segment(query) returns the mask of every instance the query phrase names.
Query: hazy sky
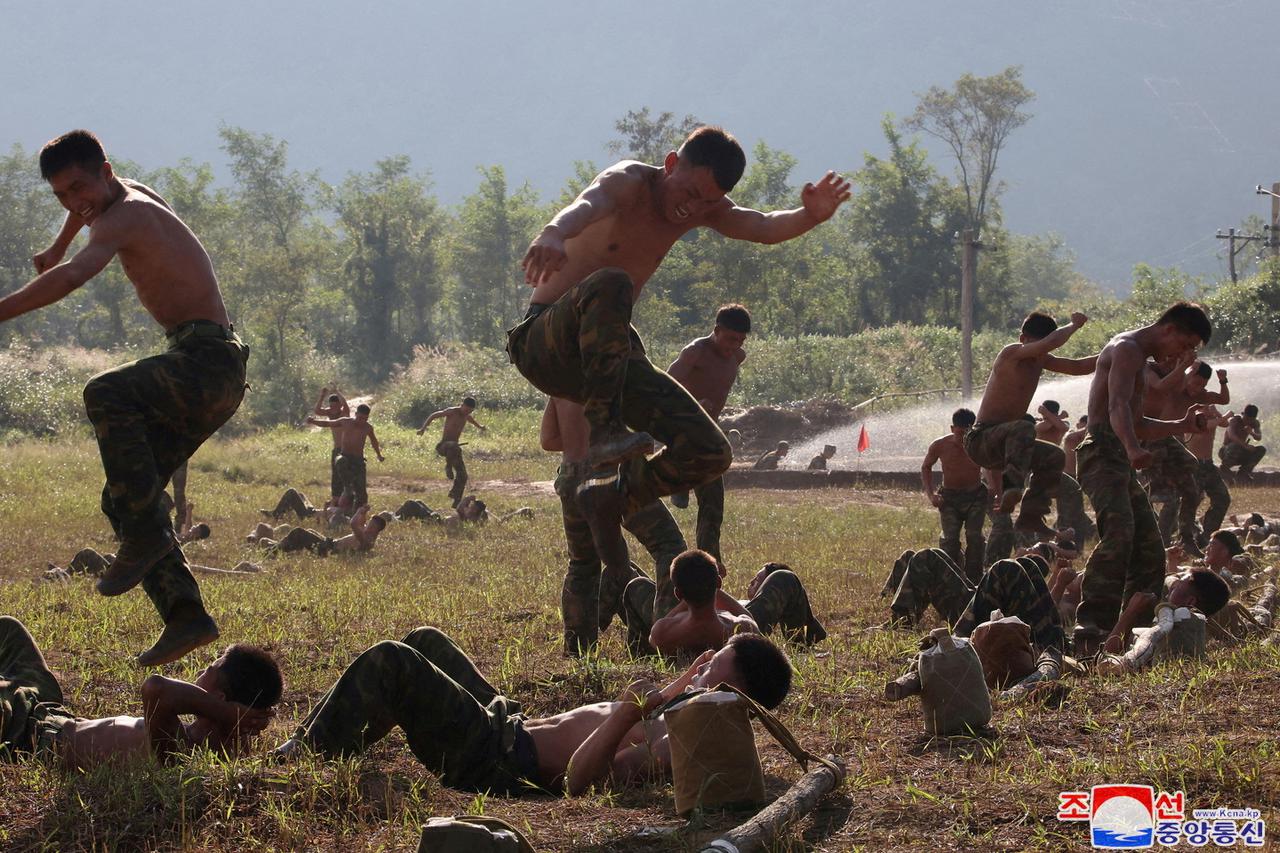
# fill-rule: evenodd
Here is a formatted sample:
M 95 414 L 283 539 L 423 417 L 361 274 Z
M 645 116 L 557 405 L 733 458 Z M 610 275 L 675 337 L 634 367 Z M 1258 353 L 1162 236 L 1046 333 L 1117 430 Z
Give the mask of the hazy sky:
M 576 159 L 604 161 L 614 119 L 644 105 L 723 124 L 750 145 L 760 138 L 799 157 L 796 181 L 861 165 L 863 152 L 885 153 L 879 123 L 884 112 L 910 113 L 916 93 L 969 71 L 985 75 L 1019 63 L 1037 96 L 1032 123 L 1013 134 L 1000 165 L 1007 225 L 1018 232 L 1057 231 L 1066 237 L 1085 273 L 1110 283 L 1126 283 L 1131 265 L 1142 260 L 1212 273 L 1224 268 L 1214 231 L 1270 210 L 1251 188 L 1280 178 L 1280 116 L 1274 83 L 1280 4 L 1274 0 L 865 0 L 857 2 L 527 2 L 280 2 L 0 2 L 0 145 L 19 143 L 31 150 L 71 126 L 92 127 L 111 151 L 155 168 L 188 156 L 224 168 L 216 131 L 223 122 L 288 139 L 293 164 L 333 180 L 399 152 L 432 175 L 441 200 L 452 204 L 476 186 L 478 164 L 502 164 L 513 184 L 528 181 L 546 197 L 558 194 Z

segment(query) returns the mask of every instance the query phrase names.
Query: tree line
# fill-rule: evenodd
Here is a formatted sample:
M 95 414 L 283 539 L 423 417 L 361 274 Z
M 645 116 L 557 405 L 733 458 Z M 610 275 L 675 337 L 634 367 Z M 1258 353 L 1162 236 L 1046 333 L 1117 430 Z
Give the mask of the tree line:
M 455 343 L 501 348 L 505 329 L 521 317 L 528 295 L 518 263 L 537 230 L 597 174 L 598 164 L 581 160 L 559 198 L 542 199 L 528 184 L 513 187 L 501 165 L 479 166 L 477 188 L 454 206 L 443 205 L 434 193 L 430 174 L 402 155 L 385 158 L 333 185 L 290 164 L 287 140 L 226 125 L 219 132 L 231 182 L 219 183 L 210 164 L 187 161 L 157 168 L 112 158 L 117 172 L 155 187 L 199 236 L 213 259 L 230 313 L 251 346 L 254 387 L 272 400 L 262 417 L 288 420 L 307 402 L 307 380 L 318 374 L 365 384 L 380 384 L 413 359 L 415 349 Z M 1045 303 L 1106 302 L 1108 298 L 1076 273 L 1073 255 L 1057 234 L 1014 234 L 1004 226 L 994 166 L 1009 132 L 1030 118 L 1020 108 L 1032 99 L 1013 68 L 990 78 L 963 77 L 952 90 L 933 89 L 921 96 L 917 110 L 902 121 L 886 115 L 878 148 L 847 172 L 856 193 L 831 222 L 789 243 L 768 247 L 732 241 L 703 229 L 679 241 L 648 285 L 635 322 L 644 337 L 667 345 L 705 330 L 717 305 L 734 300 L 750 306 L 758 332 L 771 336 L 848 335 L 891 324 L 958 326 L 960 256 L 953 234 L 973 226 L 998 250 L 981 256 L 976 299 L 978 329 L 1013 329 L 1027 311 Z M 66 344 L 87 348 L 151 347 L 156 339 L 153 324 L 142 313 L 117 262 L 58 305 L 0 327 L 0 340 L 36 346 Z M 63 214 L 36 169 L 34 153 L 15 146 L 0 161 L 0 288 L 10 292 L 32 277 L 30 256 L 49 244 Z M 761 141 L 749 153 L 749 168 L 732 196 L 737 203 L 767 210 L 797 206 L 800 183 L 820 176 L 795 175 L 796 158 Z M 610 153 L 657 164 L 699 120 L 643 108 L 619 118 Z M 933 162 L 915 132 L 942 138 L 955 154 L 954 177 Z

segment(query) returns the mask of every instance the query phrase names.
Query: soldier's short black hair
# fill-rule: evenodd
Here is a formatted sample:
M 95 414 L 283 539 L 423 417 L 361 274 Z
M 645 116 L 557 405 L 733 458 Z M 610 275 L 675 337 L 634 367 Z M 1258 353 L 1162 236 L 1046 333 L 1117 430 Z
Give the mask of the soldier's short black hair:
M 1212 327 L 1210 320 L 1204 308 L 1198 304 L 1187 301 L 1180 301 L 1169 308 L 1161 315 L 1157 321 L 1156 325 L 1171 324 L 1182 331 L 1194 333 L 1198 336 L 1203 344 L 1207 344 L 1211 339 Z
M 1206 362 L 1200 361 L 1196 368 L 1196 372 L 1201 378 L 1209 379 L 1212 375 L 1212 367 Z
M 462 404 L 466 406 L 470 407 L 474 409 L 477 404 L 475 398 L 468 396 L 463 399 Z
M 679 590 L 681 598 L 693 607 L 705 606 L 713 602 L 718 584 L 718 565 L 715 558 L 707 552 L 697 549 L 689 549 L 677 556 L 671 563 L 671 576 L 674 587 Z
M 1259 411 L 1258 407 L 1254 404 L 1249 404 L 1244 407 L 1243 412 L 1244 416 L 1250 418 L 1257 418 Z
M 261 709 L 269 708 L 278 703 L 282 694 L 283 681 L 279 665 L 271 654 L 259 646 L 238 642 L 227 649 L 218 668 L 225 699 L 251 707 Z
M 367 404 L 363 404 L 358 405 L 356 409 L 356 414 L 366 414 L 371 412 L 371 407 Z
M 1260 513 L 1254 512 L 1249 515 L 1247 520 L 1250 525 L 1259 526 L 1265 524 L 1265 518 Z
M 959 408 L 953 412 L 951 419 L 952 425 L 957 427 L 968 428 L 972 427 L 976 421 L 976 416 L 974 412 L 967 408 Z
M 1042 405 L 1049 411 L 1056 415 L 1060 413 L 1061 408 L 1059 402 L 1054 400 L 1045 400 Z
M 378 532 L 385 530 L 387 523 L 386 519 L 380 515 L 375 515 L 367 521 L 370 525 L 376 523 Z
M 725 192 L 732 190 L 745 171 L 746 160 L 744 151 L 738 141 L 721 127 L 708 125 L 697 128 L 689 135 L 680 147 L 678 153 L 680 158 L 693 166 L 710 168 L 716 184 Z
M 95 173 L 106 161 L 105 151 L 99 140 L 92 132 L 78 128 L 45 143 L 39 154 L 39 165 L 42 178 L 48 180 L 70 166 L 77 165 Z
M 1021 333 L 1034 340 L 1039 340 L 1049 335 L 1057 329 L 1057 322 L 1051 315 L 1038 311 L 1028 313 L 1021 326 Z
M 1226 582 L 1214 572 L 1206 569 L 1192 569 L 1190 573 L 1191 579 L 1195 588 L 1196 606 L 1205 616 L 1212 616 L 1224 608 L 1230 599 L 1230 590 Z
M 718 309 L 715 319 L 715 325 L 744 334 L 749 334 L 751 330 L 751 317 L 749 312 L 743 305 L 734 303 L 722 306 Z
M 1238 556 L 1244 553 L 1245 551 L 1237 535 L 1234 531 L 1221 529 L 1211 534 L 1210 539 L 1221 542 L 1228 550 L 1232 557 Z
M 742 633 L 730 638 L 725 647 L 734 648 L 736 667 L 742 681 L 743 692 L 768 709 L 776 708 L 784 700 L 790 689 L 792 678 L 792 668 L 785 654 L 765 636 L 752 633 Z

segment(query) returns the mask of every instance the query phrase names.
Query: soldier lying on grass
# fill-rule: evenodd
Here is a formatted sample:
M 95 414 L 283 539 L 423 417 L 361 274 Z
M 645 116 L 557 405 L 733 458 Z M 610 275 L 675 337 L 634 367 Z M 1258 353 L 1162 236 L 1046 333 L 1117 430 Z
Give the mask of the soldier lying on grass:
M 642 576 L 628 583 L 623 596 L 624 619 L 628 626 L 628 644 L 633 654 L 651 654 L 655 650 L 665 656 L 679 658 L 721 648 L 734 633 L 751 632 L 768 634 L 779 628 L 790 638 L 809 644 L 817 643 L 826 637 L 826 631 L 812 613 L 808 596 L 798 576 L 782 563 L 767 563 L 753 578 L 748 587 L 746 600 L 735 599 L 721 588 L 725 570 L 723 564 L 705 552 L 693 548 L 678 556 L 672 565 L 672 576 L 679 604 L 663 617 L 655 621 L 648 606 L 653 600 L 654 581 Z
M 265 535 L 267 526 L 263 523 L 249 536 L 250 540 L 273 553 L 285 553 L 303 550 L 309 550 L 321 557 L 336 552 L 368 551 L 372 549 L 378 537 L 387 525 L 387 516 L 382 514 L 370 516 L 368 506 L 361 506 L 349 522 L 350 533 L 339 538 L 327 537 L 316 531 L 300 527 L 289 529 L 278 539 Z
M 281 759 L 293 758 L 306 748 L 326 757 L 359 753 L 400 725 L 412 753 L 447 786 L 460 790 L 515 794 L 540 790 L 563 790 L 575 796 L 606 782 L 625 785 L 668 774 L 672 763 L 663 718 L 647 719 L 648 714 L 688 689 L 729 683 L 769 709 L 778 706 L 789 691 L 793 671 L 784 653 L 765 638 L 752 634 L 735 635 L 721 651 L 704 653 L 682 676 L 661 689 L 645 679 L 631 683 L 614 702 L 594 703 L 544 718 L 525 719 L 517 702 L 499 694 L 451 639 L 438 629 L 424 626 L 409 633 L 402 642 L 382 641 L 363 652 L 323 696 L 297 730 L 274 754 Z
M 247 749 L 253 737 L 265 729 L 272 717 L 283 687 L 279 666 L 269 653 L 254 645 L 234 644 L 200 673 L 193 683 L 151 674 L 141 685 L 144 715 L 83 719 L 66 708 L 60 686 L 30 634 L 18 619 L 0 616 L 0 759 L 32 758 L 63 761 L 68 767 L 87 767 L 110 759 L 151 752 L 162 759 L 200 745 L 232 756 Z M 183 714 L 195 717 L 189 724 L 180 720 Z

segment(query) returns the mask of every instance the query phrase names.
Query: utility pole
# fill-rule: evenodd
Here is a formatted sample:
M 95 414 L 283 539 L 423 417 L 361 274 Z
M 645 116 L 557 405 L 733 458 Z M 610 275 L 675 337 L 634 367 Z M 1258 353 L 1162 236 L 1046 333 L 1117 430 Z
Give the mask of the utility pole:
M 1272 257 L 1280 257 L 1280 182 L 1276 182 L 1271 185 L 1271 189 L 1267 190 L 1260 184 L 1255 187 L 1256 194 L 1271 196 L 1271 223 L 1263 229 L 1268 233 L 1264 244 L 1270 248 Z
M 973 386 L 973 370 L 972 339 L 974 323 L 974 296 L 977 254 L 984 246 L 976 237 L 974 229 L 965 229 L 960 236 L 963 251 L 962 260 L 961 302 L 960 306 L 962 339 L 961 344 L 962 394 L 965 399 L 971 397 Z
M 1225 235 L 1220 229 L 1216 235 L 1218 239 L 1228 239 L 1228 259 L 1230 276 L 1233 283 L 1238 281 L 1236 262 L 1237 255 L 1251 242 L 1257 241 L 1266 244 L 1267 238 L 1261 235 L 1247 235 L 1238 233 L 1236 228 L 1229 228 Z M 1236 243 L 1240 244 L 1238 249 Z M 1273 201 L 1280 201 L 1279 198 Z

